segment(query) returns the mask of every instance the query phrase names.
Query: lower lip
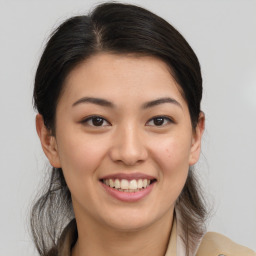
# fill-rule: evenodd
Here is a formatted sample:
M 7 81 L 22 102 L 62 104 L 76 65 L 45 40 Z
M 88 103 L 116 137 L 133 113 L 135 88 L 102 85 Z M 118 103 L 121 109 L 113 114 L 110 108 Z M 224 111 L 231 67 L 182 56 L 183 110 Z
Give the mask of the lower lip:
M 101 182 L 100 182 L 104 188 L 107 192 L 109 194 L 113 197 L 121 201 L 128 202 L 135 202 L 140 200 L 146 197 L 152 190 L 155 183 L 155 182 L 150 185 L 142 190 L 141 191 L 133 192 L 122 192 L 108 186 Z

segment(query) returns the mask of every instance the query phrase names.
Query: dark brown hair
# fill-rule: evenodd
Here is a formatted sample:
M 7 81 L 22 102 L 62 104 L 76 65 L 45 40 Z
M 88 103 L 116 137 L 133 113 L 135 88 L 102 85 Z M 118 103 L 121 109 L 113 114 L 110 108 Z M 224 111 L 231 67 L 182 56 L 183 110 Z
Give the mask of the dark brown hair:
M 138 6 L 116 3 L 106 3 L 98 6 L 88 15 L 72 17 L 59 26 L 51 36 L 46 46 L 39 63 L 35 78 L 34 91 L 34 106 L 43 117 L 45 126 L 55 135 L 55 112 L 65 79 L 72 69 L 89 57 L 100 52 L 107 52 L 115 54 L 134 54 L 144 56 L 152 56 L 162 60 L 170 67 L 171 73 L 177 82 L 188 105 L 193 129 L 197 125 L 200 112 L 200 105 L 202 94 L 202 81 L 200 67 L 197 57 L 182 35 L 172 26 L 160 17 Z M 43 194 L 37 201 L 33 207 L 31 217 L 31 226 L 35 244 L 40 255 L 45 256 L 51 251 L 55 251 L 56 245 L 65 226 L 74 217 L 70 193 L 61 169 L 52 168 L 51 177 Z M 186 183 L 176 203 L 176 207 L 181 214 L 184 233 L 183 239 L 187 249 L 193 245 L 193 241 L 203 233 L 206 210 L 199 187 L 192 170 L 190 170 Z

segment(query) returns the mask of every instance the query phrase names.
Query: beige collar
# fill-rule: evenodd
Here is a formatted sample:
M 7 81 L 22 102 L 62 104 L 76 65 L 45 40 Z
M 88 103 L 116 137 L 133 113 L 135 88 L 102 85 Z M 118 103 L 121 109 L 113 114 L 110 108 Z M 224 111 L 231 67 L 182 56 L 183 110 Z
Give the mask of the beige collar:
M 177 256 L 175 255 L 182 256 L 186 256 L 186 247 L 182 239 L 183 235 L 183 232 L 181 222 L 181 216 L 178 210 L 176 208 L 175 211 L 172 229 L 171 233 L 167 250 L 165 256 Z M 198 248 L 202 239 L 202 236 L 200 239 L 199 238 L 193 248 L 190 248 L 188 256 L 195 256 Z
M 170 237 L 169 242 L 165 256 L 176 256 L 177 244 L 177 225 L 176 218 L 174 218 L 173 225 L 172 224 L 172 229 Z M 183 256 L 182 254 L 181 256 Z

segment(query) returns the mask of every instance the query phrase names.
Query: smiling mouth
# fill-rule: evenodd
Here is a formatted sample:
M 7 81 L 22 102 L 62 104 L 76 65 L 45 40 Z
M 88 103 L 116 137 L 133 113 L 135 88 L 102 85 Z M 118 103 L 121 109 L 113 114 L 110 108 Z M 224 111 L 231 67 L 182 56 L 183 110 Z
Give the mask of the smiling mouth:
M 130 180 L 124 179 L 101 179 L 100 182 L 101 182 L 108 186 L 121 192 L 126 192 L 133 193 L 144 190 L 146 188 L 155 182 L 156 182 L 156 179 L 134 179 Z

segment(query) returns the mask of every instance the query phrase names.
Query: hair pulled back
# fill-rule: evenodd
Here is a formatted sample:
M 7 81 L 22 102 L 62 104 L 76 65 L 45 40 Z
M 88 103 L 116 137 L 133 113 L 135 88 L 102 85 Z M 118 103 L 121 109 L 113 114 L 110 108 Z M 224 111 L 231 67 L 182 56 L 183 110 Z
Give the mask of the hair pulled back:
M 171 74 L 177 82 L 188 105 L 193 129 L 197 124 L 200 112 L 200 105 L 202 94 L 202 81 L 200 67 L 197 57 L 187 42 L 177 30 L 164 20 L 151 12 L 137 6 L 118 3 L 106 3 L 97 6 L 89 15 L 72 17 L 60 25 L 53 33 L 46 46 L 39 63 L 35 78 L 33 98 L 35 108 L 43 117 L 45 125 L 55 137 L 55 116 L 57 104 L 62 92 L 65 79 L 72 69 L 91 56 L 101 52 L 107 52 L 115 54 L 134 54 L 144 56 L 151 56 L 161 59 L 170 67 Z M 37 201 L 33 207 L 31 217 L 32 234 L 39 254 L 43 256 L 56 254 L 58 241 L 65 225 L 74 217 L 70 192 L 68 188 L 61 168 L 53 168 L 48 186 L 43 194 Z M 206 211 L 197 182 L 192 171 L 190 171 L 187 180 L 176 206 L 181 214 L 184 233 L 183 240 L 187 247 L 193 246 L 193 240 L 202 234 Z

